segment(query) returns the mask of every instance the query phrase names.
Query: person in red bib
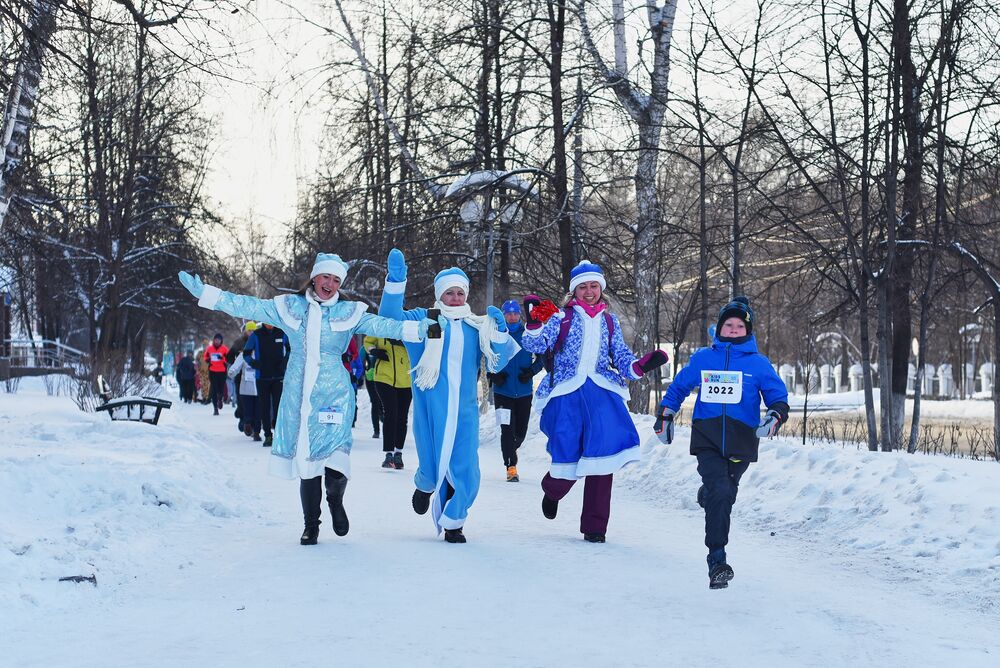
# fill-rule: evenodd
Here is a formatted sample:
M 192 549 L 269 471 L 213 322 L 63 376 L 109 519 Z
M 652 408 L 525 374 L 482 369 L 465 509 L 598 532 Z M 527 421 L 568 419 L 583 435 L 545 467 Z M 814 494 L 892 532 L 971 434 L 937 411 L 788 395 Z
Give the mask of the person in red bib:
M 223 337 L 221 333 L 216 333 L 213 339 L 213 344 L 207 347 L 204 354 L 204 359 L 209 365 L 209 372 L 211 388 L 210 393 L 210 398 L 214 408 L 214 415 L 218 415 L 223 405 L 225 390 L 227 365 L 226 356 L 229 350 L 223 343 Z

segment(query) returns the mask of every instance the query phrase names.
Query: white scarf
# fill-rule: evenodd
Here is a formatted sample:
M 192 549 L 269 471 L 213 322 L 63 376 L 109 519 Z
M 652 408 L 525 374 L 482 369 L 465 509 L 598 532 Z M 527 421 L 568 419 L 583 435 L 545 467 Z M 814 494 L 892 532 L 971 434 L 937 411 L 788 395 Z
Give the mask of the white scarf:
M 304 372 L 303 393 L 302 403 L 303 425 L 305 425 L 305 420 L 311 412 L 311 393 L 319 374 L 321 327 L 323 318 L 322 307 L 329 307 L 335 305 L 339 298 L 339 291 L 326 301 L 318 301 L 318 297 L 311 288 L 307 288 L 305 296 L 308 303 L 308 311 L 305 337 L 306 361 Z
M 483 315 L 473 315 L 468 304 L 456 307 L 447 306 L 436 300 L 434 307 L 440 310 L 442 315 L 449 319 L 464 321 L 479 331 L 480 348 L 487 362 L 487 369 L 494 369 L 499 362 L 499 355 L 493 351 L 491 344 L 494 333 L 498 331 L 497 326 L 493 318 Z M 415 384 L 424 391 L 433 388 L 438 382 L 444 346 L 444 331 L 441 338 L 434 339 L 430 338 L 425 339 L 424 351 L 418 364 L 410 371 L 415 372 Z M 462 326 L 459 321 L 456 326 Z

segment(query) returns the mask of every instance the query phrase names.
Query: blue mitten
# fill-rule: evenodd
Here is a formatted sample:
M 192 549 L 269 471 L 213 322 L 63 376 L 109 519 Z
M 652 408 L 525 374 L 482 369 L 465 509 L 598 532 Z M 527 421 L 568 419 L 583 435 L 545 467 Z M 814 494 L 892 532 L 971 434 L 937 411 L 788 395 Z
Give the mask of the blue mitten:
M 387 279 L 391 282 L 403 282 L 407 280 L 407 267 L 403 253 L 399 249 L 393 248 L 388 255 L 387 266 Z
M 507 325 L 502 311 L 496 306 L 491 305 L 487 307 L 487 316 L 492 318 L 496 323 L 498 331 L 503 332 L 507 332 Z
M 184 271 L 179 271 L 178 276 L 179 280 L 184 286 L 194 297 L 199 298 L 201 297 L 205 287 L 199 276 L 190 274 Z

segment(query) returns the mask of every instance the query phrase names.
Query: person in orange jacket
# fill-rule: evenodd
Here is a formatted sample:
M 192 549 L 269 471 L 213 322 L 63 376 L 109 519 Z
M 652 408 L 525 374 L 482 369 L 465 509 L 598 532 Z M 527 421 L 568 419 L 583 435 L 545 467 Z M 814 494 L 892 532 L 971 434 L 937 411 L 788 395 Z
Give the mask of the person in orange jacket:
M 207 347 L 204 354 L 204 359 L 209 365 L 209 372 L 211 388 L 210 396 L 214 409 L 214 415 L 219 415 L 219 411 L 223 406 L 225 390 L 227 365 L 226 358 L 228 347 L 223 344 L 223 337 L 221 333 L 216 333 L 213 339 L 213 344 Z

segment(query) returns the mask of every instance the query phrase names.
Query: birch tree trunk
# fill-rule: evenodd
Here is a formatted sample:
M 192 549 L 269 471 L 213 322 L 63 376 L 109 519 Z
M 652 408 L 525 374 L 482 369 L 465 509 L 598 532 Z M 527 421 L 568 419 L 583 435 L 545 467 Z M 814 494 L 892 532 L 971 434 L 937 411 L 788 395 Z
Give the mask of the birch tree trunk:
M 623 0 L 612 0 L 614 33 L 615 69 L 608 68 L 594 41 L 586 15 L 587 1 L 579 0 L 578 12 L 586 48 L 599 74 L 613 89 L 618 100 L 637 126 L 638 146 L 636 171 L 634 178 L 637 214 L 632 255 L 636 309 L 634 347 L 640 355 L 652 347 L 656 329 L 655 294 L 658 289 L 656 266 L 656 241 L 661 221 L 661 211 L 656 182 L 662 125 L 669 87 L 670 49 L 678 0 L 666 0 L 661 7 L 653 0 L 646 2 L 647 19 L 653 51 L 649 93 L 645 94 L 628 78 L 627 49 L 625 36 Z M 630 410 L 643 413 L 648 412 L 652 379 L 644 378 L 631 385 Z
M 54 32 L 58 7 L 57 0 L 34 0 L 28 29 L 24 33 L 21 52 L 12 81 L 3 117 L 2 138 L 0 142 L 0 219 L 0 230 L 2 230 L 16 186 L 16 174 L 27 146 L 29 129 L 39 90 L 46 47 Z

